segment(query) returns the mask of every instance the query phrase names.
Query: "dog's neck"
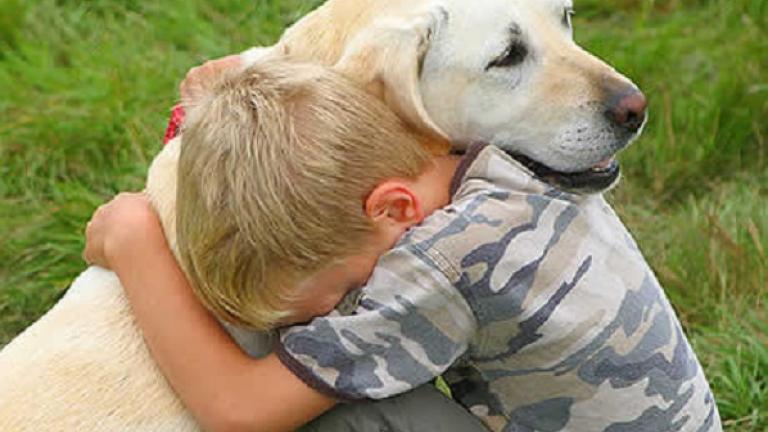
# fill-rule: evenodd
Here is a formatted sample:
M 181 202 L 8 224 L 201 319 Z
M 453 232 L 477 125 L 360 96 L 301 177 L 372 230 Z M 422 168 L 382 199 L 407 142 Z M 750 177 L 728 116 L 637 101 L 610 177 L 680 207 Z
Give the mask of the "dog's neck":
M 149 197 L 161 221 L 168 244 L 178 260 L 178 252 L 176 230 L 176 202 L 177 180 L 177 170 L 182 138 L 178 136 L 170 141 L 154 159 L 149 169 L 145 191 Z

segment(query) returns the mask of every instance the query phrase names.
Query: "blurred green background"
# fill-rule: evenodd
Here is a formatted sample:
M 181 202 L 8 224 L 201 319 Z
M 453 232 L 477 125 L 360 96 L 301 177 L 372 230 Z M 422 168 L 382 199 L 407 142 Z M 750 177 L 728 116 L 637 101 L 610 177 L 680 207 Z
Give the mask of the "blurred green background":
M 768 432 L 768 162 L 768 0 L 577 0 L 576 39 L 638 82 L 651 101 L 651 119 L 644 136 L 623 155 L 624 181 L 609 197 L 634 234 L 664 284 L 687 329 L 712 384 L 728 430 Z M 320 2 L 293 0 L 171 0 L 160 2 L 133 0 L 0 0 L 0 347 L 47 310 L 85 266 L 80 259 L 84 225 L 95 208 L 118 191 L 141 189 L 148 164 L 158 150 L 169 112 L 177 97 L 177 84 L 189 68 L 209 59 L 275 41 L 284 28 Z

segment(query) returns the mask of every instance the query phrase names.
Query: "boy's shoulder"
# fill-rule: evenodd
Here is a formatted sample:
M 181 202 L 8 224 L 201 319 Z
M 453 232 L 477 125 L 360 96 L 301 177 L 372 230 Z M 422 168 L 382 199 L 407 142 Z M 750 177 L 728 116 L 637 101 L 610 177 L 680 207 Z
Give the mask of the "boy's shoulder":
M 537 231 L 544 235 L 557 235 L 558 228 L 557 220 L 575 217 L 583 213 L 586 207 L 602 207 L 604 203 L 600 197 L 580 197 L 557 190 L 536 179 L 528 170 L 497 148 L 487 145 L 468 161 L 464 169 L 460 168 L 452 192 L 453 198 L 450 204 L 432 214 L 420 225 L 413 228 L 397 244 L 425 257 L 455 284 L 461 276 L 461 269 L 466 267 L 467 260 L 479 256 L 497 260 L 506 255 L 512 254 L 523 259 L 525 255 L 520 250 L 508 251 L 509 240 Z M 582 223 L 579 227 L 585 237 L 588 231 Z M 531 244 L 533 249 L 541 249 L 541 244 Z

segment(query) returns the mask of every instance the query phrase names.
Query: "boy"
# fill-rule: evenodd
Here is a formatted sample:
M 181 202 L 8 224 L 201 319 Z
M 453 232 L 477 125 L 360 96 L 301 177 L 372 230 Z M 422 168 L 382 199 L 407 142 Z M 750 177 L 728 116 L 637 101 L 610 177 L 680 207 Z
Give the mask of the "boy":
M 495 147 L 473 146 L 457 167 L 443 158 L 418 178 L 399 180 L 396 188 L 379 186 L 345 205 L 362 209 L 376 227 L 367 256 L 381 255 L 406 228 L 412 228 L 391 251 L 384 253 L 363 291 L 354 315 L 333 314 L 287 330 L 278 349 L 283 366 L 272 356 L 248 363 L 236 357 L 200 312 L 177 318 L 185 335 L 195 340 L 180 352 L 171 348 L 173 326 L 155 318 L 171 308 L 169 297 L 152 302 L 138 287 L 145 285 L 183 295 L 189 289 L 167 253 L 162 263 L 140 259 L 146 242 L 130 242 L 107 254 L 107 262 L 122 279 L 155 357 L 184 400 L 194 401 L 198 395 L 228 395 L 228 401 L 247 400 L 271 413 L 248 417 L 239 423 L 243 428 L 269 430 L 306 419 L 328 408 L 335 399 L 384 398 L 413 389 L 447 370 L 456 398 L 494 430 L 720 430 L 719 418 L 708 385 L 667 300 L 628 233 L 600 196 L 578 196 L 552 189 Z M 217 379 L 192 379 L 207 368 L 181 362 L 182 357 L 204 355 L 221 371 Z M 326 272 L 321 279 L 330 285 L 339 280 L 358 282 L 369 270 L 370 260 L 355 260 L 355 278 Z M 227 297 L 202 297 L 211 309 L 228 314 L 238 314 Z M 127 218 L 119 214 L 105 224 L 105 239 L 129 239 L 117 226 Z M 252 386 L 262 379 L 274 384 L 286 409 Z M 141 222 L 128 224 L 134 230 L 156 232 L 143 209 Z M 438 211 L 446 199 L 434 199 L 435 192 L 450 189 L 451 204 Z M 152 278 L 135 271 L 143 266 L 153 266 Z M 188 296 L 180 311 L 194 306 Z M 316 391 L 302 385 L 285 367 Z M 141 311 L 148 302 L 159 309 Z M 166 282 L 157 274 L 173 274 Z M 360 158 L 360 165 L 377 162 Z M 152 249 L 159 249 L 157 240 L 151 240 Z M 344 236 L 343 230 L 328 236 Z
M 423 210 L 402 212 L 416 178 L 449 175 L 452 158 L 432 159 L 419 142 L 388 109 L 338 75 L 319 67 L 281 62 L 266 62 L 222 82 L 215 95 L 184 99 L 199 106 L 190 109 L 179 164 L 178 214 L 179 254 L 202 301 L 223 318 L 261 331 L 328 313 L 349 290 L 363 284 L 381 252 L 391 247 L 406 228 L 423 218 Z M 290 378 L 276 379 L 278 374 L 244 380 L 223 376 L 214 346 L 233 346 L 214 324 L 202 331 L 185 333 L 187 320 L 215 324 L 186 289 L 177 293 L 164 289 L 180 280 L 180 274 L 166 271 L 172 264 L 162 238 L 150 218 L 155 218 L 140 195 L 123 195 L 114 203 L 101 209 L 88 229 L 87 258 L 120 271 L 135 313 L 154 356 L 189 409 L 207 430 L 238 429 L 265 406 L 249 398 L 233 399 L 231 388 L 239 383 L 279 401 L 282 390 L 290 389 Z M 378 430 L 386 424 L 392 431 L 416 431 L 434 427 L 456 432 L 484 430 L 477 419 L 428 385 L 402 397 L 379 403 L 353 404 L 338 408 L 309 426 L 310 430 Z M 297 416 L 311 405 L 289 406 L 290 419 L 270 418 L 263 430 L 279 430 L 294 427 L 316 415 Z M 102 221 L 120 212 L 120 205 L 147 210 L 143 213 L 134 211 L 114 226 L 123 234 L 102 237 Z M 419 204 L 434 209 L 448 202 L 447 191 L 425 191 Z M 257 332 L 249 354 L 262 357 L 269 349 L 269 337 L 259 337 Z M 129 251 L 131 243 L 139 246 L 129 261 L 101 259 Z M 238 352 L 223 350 L 229 360 L 251 362 Z M 158 283 L 158 289 L 137 291 L 130 288 Z M 207 383 L 224 384 L 223 391 L 212 390 Z M 360 199 L 369 194 L 368 208 L 363 210 Z M 188 347 L 201 348 L 200 353 L 190 354 Z M 373 218 L 366 217 L 364 211 L 379 213 Z M 349 250 L 360 251 L 356 256 L 345 256 Z M 95 251 L 95 238 L 104 238 Z M 200 343 L 207 332 L 215 336 Z M 144 275 L 152 282 L 139 282 Z

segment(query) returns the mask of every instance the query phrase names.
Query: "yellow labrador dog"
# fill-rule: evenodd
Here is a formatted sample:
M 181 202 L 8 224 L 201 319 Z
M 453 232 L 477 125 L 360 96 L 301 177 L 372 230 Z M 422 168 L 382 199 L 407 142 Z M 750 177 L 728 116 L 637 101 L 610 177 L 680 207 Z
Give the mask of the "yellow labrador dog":
M 603 62 L 578 47 L 572 40 L 571 0 L 331 0 L 287 30 L 277 45 L 246 51 L 248 63 L 275 56 L 315 62 L 339 69 L 388 103 L 404 119 L 421 132 L 442 139 L 444 146 L 435 152 L 447 151 L 449 141 L 457 151 L 476 140 L 502 146 L 554 185 L 584 191 L 602 191 L 617 180 L 620 170 L 613 157 L 639 134 L 645 120 L 645 98 L 630 81 Z M 56 306 L 0 352 L 0 431 L 197 430 L 197 425 L 169 387 L 150 356 L 135 325 L 118 279 L 113 273 L 94 267 L 85 271 Z M 171 247 L 175 249 L 175 219 L 176 163 L 181 139 L 175 139 L 157 157 L 149 171 L 147 189 L 161 217 Z M 251 355 L 263 355 L 270 345 L 266 336 L 230 329 L 234 337 Z

